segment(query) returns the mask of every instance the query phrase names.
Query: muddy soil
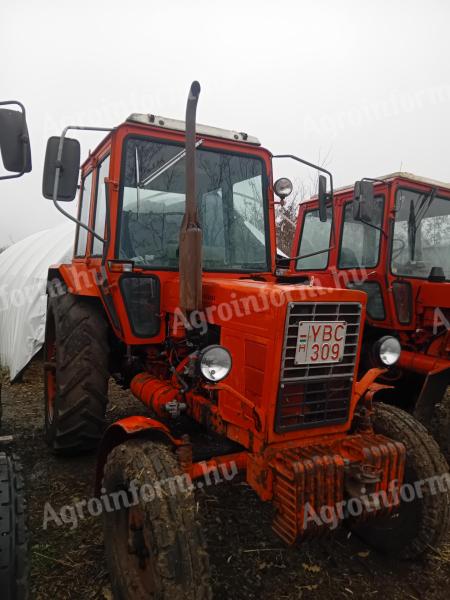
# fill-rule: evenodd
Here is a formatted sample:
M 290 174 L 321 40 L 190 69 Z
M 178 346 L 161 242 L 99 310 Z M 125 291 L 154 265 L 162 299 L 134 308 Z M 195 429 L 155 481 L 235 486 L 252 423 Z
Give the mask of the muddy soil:
M 342 529 L 335 536 L 304 544 L 297 548 L 286 547 L 271 531 L 271 507 L 261 503 L 251 489 L 238 477 L 229 484 L 202 489 L 198 497 L 210 555 L 214 595 L 215 599 L 250 600 L 313 599 L 318 600 L 345 598 L 448 600 L 450 585 L 450 536 L 446 546 L 438 552 L 431 549 L 428 559 L 408 563 L 388 560 L 373 551 Z M 104 555 L 101 518 L 89 517 L 80 521 L 76 528 L 67 523 L 58 527 L 51 523 L 43 529 L 44 510 L 47 502 L 57 511 L 63 506 L 92 496 L 95 465 L 95 456 L 86 456 L 75 459 L 58 459 L 51 455 L 43 439 L 43 399 L 42 366 L 38 358 L 27 370 L 22 383 L 11 386 L 7 382 L 3 384 L 3 434 L 15 435 L 14 449 L 21 456 L 26 476 L 31 537 L 31 572 L 32 600 L 74 600 L 101 599 L 108 600 L 112 598 Z M 111 385 L 108 421 L 131 414 L 144 414 L 142 407 L 127 393 Z

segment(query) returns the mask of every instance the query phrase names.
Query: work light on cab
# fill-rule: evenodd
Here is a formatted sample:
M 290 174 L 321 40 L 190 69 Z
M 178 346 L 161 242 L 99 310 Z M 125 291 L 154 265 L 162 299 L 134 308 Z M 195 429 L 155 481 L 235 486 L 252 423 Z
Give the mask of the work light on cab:
M 293 190 L 293 185 L 291 181 L 287 178 L 279 178 L 274 184 L 274 191 L 277 196 L 282 200 L 283 200 L 291 194 Z
M 227 349 L 219 345 L 211 345 L 202 350 L 199 357 L 199 366 L 202 376 L 207 380 L 213 382 L 219 382 L 229 375 L 232 365 L 232 360 L 231 355 Z
M 384 336 L 377 341 L 374 348 L 376 357 L 381 363 L 383 366 L 390 367 L 396 364 L 400 357 L 401 351 L 401 347 L 400 343 L 397 338 L 390 336 Z

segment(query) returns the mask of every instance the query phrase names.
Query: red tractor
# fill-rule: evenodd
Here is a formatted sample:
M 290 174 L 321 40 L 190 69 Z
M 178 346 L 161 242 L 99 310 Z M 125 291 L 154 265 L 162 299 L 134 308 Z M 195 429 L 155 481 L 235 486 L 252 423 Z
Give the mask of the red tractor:
M 0 595 L 3 600 L 25 600 L 28 596 L 28 537 L 25 513 L 24 488 L 21 465 L 17 457 L 3 449 L 0 453 Z M 0 176 L 0 181 L 20 177 L 31 170 L 31 153 L 24 105 L 16 101 L 0 102 L 0 149 L 4 167 L 10 174 Z M 0 447 L 13 441 L 12 436 L 0 436 Z M 0 381 L 0 425 L 2 416 L 1 403 L 1 378 Z
M 274 505 L 273 528 L 287 544 L 319 534 L 343 523 L 380 550 L 410 558 L 436 546 L 447 532 L 449 520 L 449 469 L 434 440 L 410 415 L 395 407 L 372 403 L 375 379 L 388 370 L 385 348 L 393 339 L 385 336 L 378 346 L 379 364 L 357 378 L 367 297 L 362 291 L 301 286 L 277 273 L 274 194 L 284 195 L 284 180 L 272 183 L 272 156 L 255 138 L 241 132 L 196 125 L 196 107 L 200 89 L 195 81 L 190 90 L 185 122 L 147 114 L 134 114 L 108 134 L 82 165 L 77 228 L 73 261 L 50 268 L 45 358 L 46 441 L 56 454 L 74 454 L 98 447 L 98 489 L 103 508 L 105 546 L 115 599 L 209 598 L 208 559 L 194 497 L 195 488 L 212 483 L 214 474 L 239 470 L 261 499 Z M 65 214 L 60 202 L 74 200 L 77 191 L 80 150 L 78 140 L 66 138 L 67 128 L 60 137 L 49 138 L 42 191 Z M 110 375 L 148 407 L 148 416 L 130 416 L 104 428 Z M 402 494 L 405 487 L 414 494 L 408 499 Z
M 431 430 L 446 456 L 450 457 L 450 329 L 450 185 L 405 173 L 395 173 L 374 180 L 364 179 L 353 186 L 340 189 L 335 193 L 333 204 L 326 207 L 328 218 L 321 222 L 319 212 L 319 198 L 315 198 L 300 205 L 292 253 L 296 257 L 289 261 L 288 276 L 293 277 L 305 276 L 316 285 L 363 290 L 367 295 L 367 312 L 360 369 L 368 369 L 377 362 L 373 353 L 374 341 L 385 335 L 395 336 L 402 348 L 398 363 L 378 379 L 393 387 L 379 391 L 384 398 L 411 412 Z

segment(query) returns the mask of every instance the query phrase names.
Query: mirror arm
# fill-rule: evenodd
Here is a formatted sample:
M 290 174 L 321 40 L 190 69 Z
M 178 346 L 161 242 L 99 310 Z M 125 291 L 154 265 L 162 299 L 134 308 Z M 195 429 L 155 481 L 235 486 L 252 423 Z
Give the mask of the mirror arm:
M 391 182 L 386 180 L 375 178 L 368 177 L 364 177 L 360 180 L 363 181 L 368 181 L 376 183 L 381 183 L 386 184 L 389 186 L 393 183 Z
M 94 230 L 66 211 L 59 205 L 58 200 L 59 181 L 61 172 L 62 158 L 63 149 L 65 136 L 69 130 L 98 131 L 106 131 L 111 132 L 112 128 L 91 127 L 85 126 L 67 126 L 62 132 L 59 142 L 54 183 L 53 196 L 53 202 L 57 210 L 70 220 L 86 230 L 105 245 L 106 241 L 103 237 L 99 236 Z
M 371 223 L 366 221 L 362 219 L 359 219 L 359 223 L 360 222 L 381 232 L 381 234 L 385 236 L 386 240 L 388 237 L 387 233 L 383 230 L 383 228 Z
M 24 170 L 19 173 L 10 175 L 0 176 L 0 181 L 12 179 L 21 177 L 25 172 Z
M 330 197 L 332 201 L 334 193 L 333 190 L 333 177 L 331 172 L 320 166 L 300 158 L 294 155 L 288 154 L 284 154 L 282 155 L 273 155 L 272 158 L 289 158 L 306 165 L 317 170 L 327 174 L 330 180 Z
M 330 180 L 330 191 L 329 198 L 331 202 L 331 219 L 332 225 L 331 229 L 332 235 L 332 246 L 329 248 L 336 246 L 338 239 L 336 228 L 336 224 L 334 216 L 334 204 L 333 200 L 334 198 L 333 177 L 332 173 L 326 169 L 320 166 L 300 158 L 294 155 L 288 154 L 284 154 L 282 155 L 273 155 L 272 158 L 289 158 L 326 174 L 327 174 Z
M 27 141 L 29 144 L 29 138 L 22 135 L 23 151 L 23 164 L 21 172 L 9 175 L 0 176 L 0 181 L 10 179 L 19 178 L 24 175 L 26 169 L 27 155 Z M 23 116 L 24 122 L 26 122 L 26 111 L 24 106 L 21 102 L 14 100 L 4 101 L 0 102 L 0 106 L 11 105 L 17 105 L 20 109 Z

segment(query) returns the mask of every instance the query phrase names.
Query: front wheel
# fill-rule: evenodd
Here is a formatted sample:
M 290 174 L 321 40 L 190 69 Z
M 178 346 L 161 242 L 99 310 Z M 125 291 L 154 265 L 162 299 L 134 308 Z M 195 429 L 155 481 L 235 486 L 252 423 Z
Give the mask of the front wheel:
M 406 448 L 406 461 L 403 493 L 400 493 L 401 503 L 389 516 L 380 516 L 361 524 L 349 524 L 354 533 L 368 544 L 385 553 L 392 554 L 404 559 L 416 558 L 431 548 L 436 548 L 447 534 L 450 523 L 449 495 L 450 487 L 450 478 L 448 466 L 436 443 L 423 426 L 409 414 L 394 406 L 376 403 L 373 426 L 376 433 L 382 434 L 391 439 L 404 444 Z
M 104 542 L 114 598 L 118 600 L 207 600 L 211 598 L 211 589 L 209 583 L 209 563 L 206 548 L 196 516 L 196 506 L 190 480 L 182 474 L 172 450 L 164 444 L 141 440 L 132 440 L 118 446 L 110 453 L 104 472 L 103 491 L 109 500 L 104 515 Z

